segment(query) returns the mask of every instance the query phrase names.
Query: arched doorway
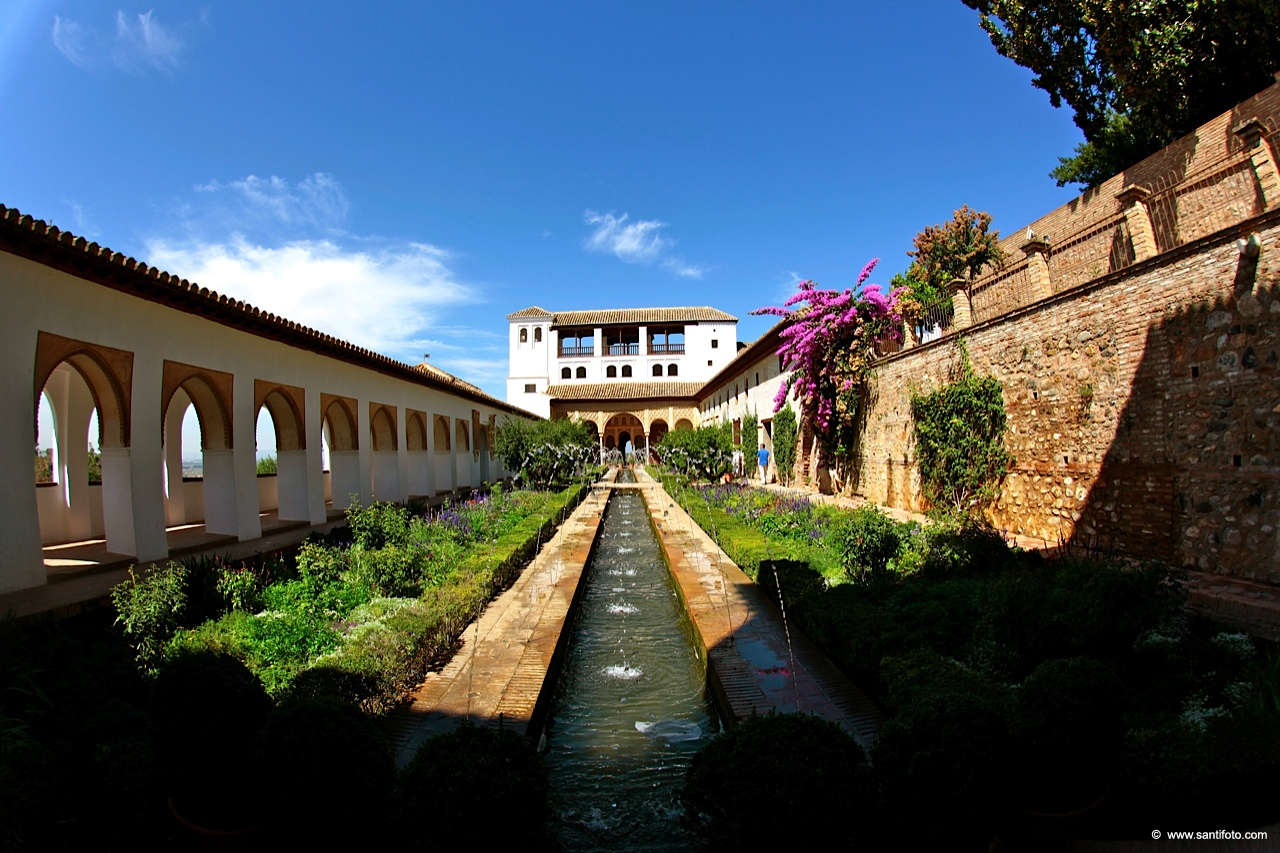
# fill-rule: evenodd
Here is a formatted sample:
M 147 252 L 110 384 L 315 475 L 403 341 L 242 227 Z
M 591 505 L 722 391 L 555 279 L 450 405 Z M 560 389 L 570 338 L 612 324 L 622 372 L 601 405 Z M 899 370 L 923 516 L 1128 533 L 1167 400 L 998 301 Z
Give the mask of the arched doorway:
M 428 451 L 427 414 L 410 409 L 406 411 L 406 448 L 408 460 L 408 482 L 406 487 L 407 495 L 423 497 L 431 495 L 431 461 Z
M 372 492 L 374 500 L 398 502 L 403 500 L 400 484 L 398 455 L 397 410 L 394 406 L 370 403 L 370 423 L 372 458 Z
M 627 452 L 629 443 L 631 450 L 635 451 L 642 448 L 644 436 L 643 425 L 639 418 L 630 413 L 619 413 L 612 416 L 607 422 L 604 429 L 604 439 L 606 448 L 616 447 L 620 451 Z
M 343 509 L 352 504 L 354 498 L 357 503 L 362 493 L 359 469 L 359 452 L 355 399 L 321 393 L 322 424 L 325 440 L 329 448 L 332 504 L 335 509 Z
M 438 494 L 452 491 L 455 487 L 455 467 L 453 463 L 450 419 L 443 415 L 435 415 L 433 431 L 436 479 L 436 489 Z
M 255 381 L 255 401 L 258 407 L 257 418 L 261 418 L 265 411 L 271 422 L 275 440 L 276 472 L 276 505 L 281 520 L 310 520 L 309 487 L 304 419 L 304 391 L 300 388 Z
M 457 419 L 455 425 L 456 487 L 472 486 L 471 475 L 471 444 L 467 420 Z
M 171 473 L 169 516 L 172 523 L 179 523 L 175 517 L 180 513 L 187 524 L 203 519 L 206 532 L 235 535 L 240 533 L 236 499 L 232 423 L 230 406 L 232 382 L 231 374 L 168 361 L 164 361 L 162 390 L 166 465 L 170 472 L 182 467 L 184 454 L 182 428 L 189 407 L 193 408 L 198 422 L 201 480 L 193 495 L 184 477 L 179 496 Z M 257 518 L 257 505 L 252 507 L 253 519 Z
M 38 333 L 31 413 L 39 442 L 38 414 L 42 395 L 48 402 L 54 434 L 48 442 L 56 469 L 50 471 L 51 480 L 59 485 L 36 488 L 36 511 L 40 531 L 32 531 L 32 538 L 47 542 L 104 536 L 109 552 L 155 559 L 167 552 L 162 519 L 157 518 L 156 541 L 139 545 L 133 509 L 130 446 L 132 354 L 42 332 Z M 90 486 L 89 449 L 95 438 L 100 452 L 101 486 Z M 96 412 L 97 436 L 89 436 L 90 424 Z M 43 569 L 32 569 L 42 573 L 37 583 L 43 583 Z

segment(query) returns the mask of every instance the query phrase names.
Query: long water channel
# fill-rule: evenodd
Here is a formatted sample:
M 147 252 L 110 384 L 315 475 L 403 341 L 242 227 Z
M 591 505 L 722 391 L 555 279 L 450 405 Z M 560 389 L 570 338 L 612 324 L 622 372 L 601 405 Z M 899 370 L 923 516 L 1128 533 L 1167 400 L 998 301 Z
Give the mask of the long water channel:
M 625 851 L 694 849 L 682 828 L 679 792 L 692 757 L 719 728 L 706 688 L 705 664 L 696 653 L 688 620 L 674 589 L 640 493 L 616 489 L 608 504 L 597 546 L 584 579 L 586 584 L 558 688 L 554 712 L 547 729 L 547 761 L 560 818 L 560 838 L 566 849 Z

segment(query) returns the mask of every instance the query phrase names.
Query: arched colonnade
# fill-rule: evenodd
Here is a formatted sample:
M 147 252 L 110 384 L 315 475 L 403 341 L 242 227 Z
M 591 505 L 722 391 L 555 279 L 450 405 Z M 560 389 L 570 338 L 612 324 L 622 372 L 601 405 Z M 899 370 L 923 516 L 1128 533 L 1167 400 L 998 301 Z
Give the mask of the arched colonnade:
M 108 551 L 150 559 L 159 558 L 158 537 L 138 533 L 149 521 L 141 517 L 132 455 L 140 429 L 160 433 L 163 477 L 152 486 L 162 495 L 163 527 L 203 523 L 207 531 L 254 539 L 262 527 L 244 520 L 275 509 L 280 519 L 322 524 L 329 508 L 345 508 L 351 500 L 402 500 L 445 493 L 493 479 L 501 469 L 491 450 L 496 413 L 484 418 L 474 409 L 437 412 L 358 399 L 254 377 L 251 424 L 266 410 L 275 432 L 277 472 L 266 489 L 254 467 L 251 480 L 237 474 L 235 377 L 232 373 L 164 359 L 159 398 L 151 412 L 133 396 L 134 353 L 40 331 L 37 337 L 31 421 L 34 425 L 42 394 L 52 415 L 55 464 L 49 488 L 36 490 L 41 544 L 104 538 Z M 182 427 L 190 407 L 199 421 L 203 478 L 183 477 Z M 101 455 L 100 482 L 90 483 L 89 450 L 95 444 Z M 318 447 L 308 449 L 308 434 L 328 448 L 326 471 Z M 319 435 L 308 429 L 309 414 L 320 423 Z M 361 405 L 367 407 L 367 428 L 361 429 Z M 98 435 L 87 434 L 96 412 Z M 246 430 L 252 446 L 255 431 Z M 309 410 L 308 395 L 317 399 Z

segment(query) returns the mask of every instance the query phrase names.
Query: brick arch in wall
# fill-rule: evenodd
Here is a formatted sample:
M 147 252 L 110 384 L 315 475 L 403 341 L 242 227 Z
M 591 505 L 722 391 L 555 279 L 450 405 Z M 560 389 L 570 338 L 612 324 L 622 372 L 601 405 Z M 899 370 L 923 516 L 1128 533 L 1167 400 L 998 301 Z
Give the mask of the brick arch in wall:
M 331 452 L 350 451 L 358 450 L 359 446 L 356 410 L 356 401 L 351 398 L 321 393 L 322 420 Z
M 373 452 L 394 451 L 398 449 L 397 420 L 395 407 L 382 404 L 370 403 L 370 422 L 371 444 Z
M 187 394 L 196 410 L 201 430 L 201 450 L 229 450 L 234 447 L 233 422 L 233 377 L 230 373 L 164 360 L 163 367 L 161 411 L 168 416 L 171 401 L 179 387 Z
M 451 441 L 449 425 L 449 418 L 443 415 L 436 415 L 434 419 L 434 444 L 436 452 L 443 453 L 448 453 L 451 449 Z
M 266 408 L 271 416 L 275 430 L 277 451 L 285 452 L 306 449 L 306 445 L 304 392 L 302 388 L 259 380 L 255 380 L 255 422 L 262 408 Z
M 99 416 L 99 447 L 120 448 L 130 446 L 133 353 L 60 336 L 42 331 L 38 333 L 33 388 L 33 417 L 38 417 L 39 398 L 54 370 L 65 362 L 78 373 L 88 387 Z
M 428 444 L 427 437 L 426 414 L 413 410 L 407 410 L 406 421 L 406 448 L 410 451 L 427 451 Z

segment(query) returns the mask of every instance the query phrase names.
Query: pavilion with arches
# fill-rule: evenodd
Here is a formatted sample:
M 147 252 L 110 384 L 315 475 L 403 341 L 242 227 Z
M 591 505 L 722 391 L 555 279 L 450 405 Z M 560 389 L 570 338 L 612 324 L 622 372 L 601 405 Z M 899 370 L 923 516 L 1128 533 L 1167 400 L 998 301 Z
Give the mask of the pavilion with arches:
M 193 525 L 243 541 L 261 537 L 265 518 L 316 525 L 350 504 L 450 494 L 507 476 L 494 452 L 493 435 L 499 416 L 532 416 L 433 366 L 401 363 L 208 290 L 0 205 L 0 273 L 6 310 L 0 313 L 1 386 L 12 404 L 0 424 L 0 500 L 6 511 L 6 535 L 0 538 L 0 593 L 37 586 L 49 581 L 43 548 L 59 543 L 102 539 L 108 552 L 145 562 L 167 557 L 173 528 Z M 274 475 L 258 475 L 256 437 L 260 420 L 274 432 L 278 463 Z M 32 447 L 53 446 L 48 483 L 32 484 Z M 199 448 L 183 448 L 183 423 L 192 416 L 198 424 Z M 184 477 L 183 457 L 198 450 L 203 476 Z M 54 435 L 39 435 L 40 407 L 47 408 Z M 93 449 L 101 474 L 91 481 L 89 450 Z

